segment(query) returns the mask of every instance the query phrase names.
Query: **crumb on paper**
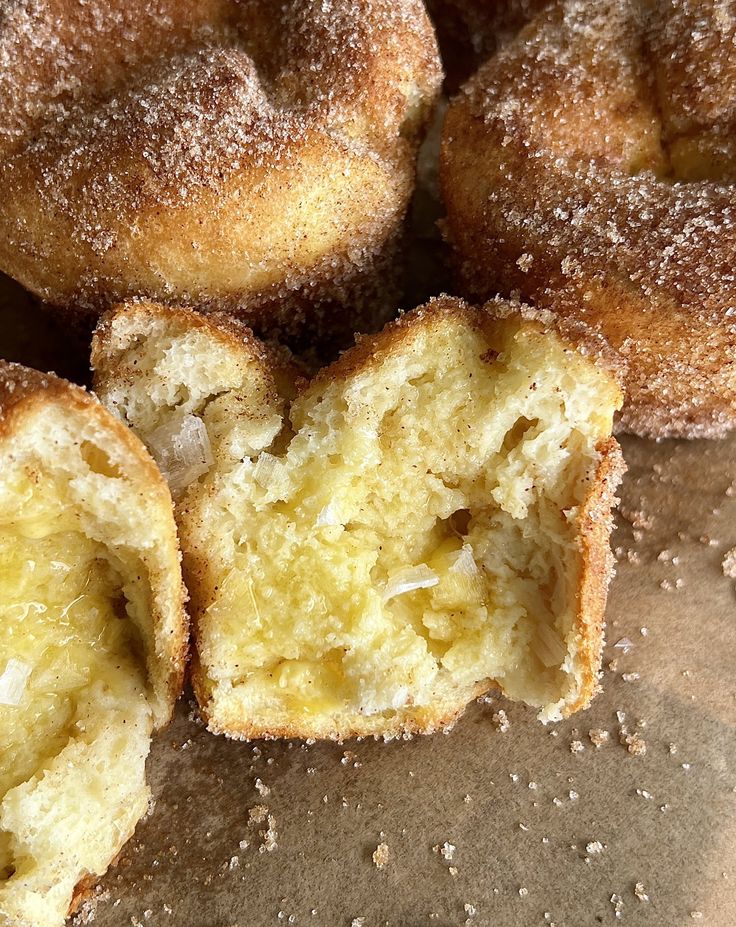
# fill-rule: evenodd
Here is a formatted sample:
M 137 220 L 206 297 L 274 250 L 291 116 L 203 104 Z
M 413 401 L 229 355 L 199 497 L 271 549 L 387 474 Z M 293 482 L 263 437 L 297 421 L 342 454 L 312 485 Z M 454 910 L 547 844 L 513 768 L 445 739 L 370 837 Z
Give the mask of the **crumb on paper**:
M 626 746 L 629 754 L 633 756 L 641 756 L 645 755 L 647 750 L 646 741 L 637 733 L 629 733 L 622 731 L 620 735 L 620 740 L 621 744 Z
M 609 742 L 610 736 L 609 731 L 604 729 L 591 729 L 588 733 L 588 737 L 593 745 L 598 748 Z
M 271 790 L 260 778 L 256 778 L 255 783 L 255 787 L 258 792 L 262 797 L 266 797 L 270 795 Z
M 727 551 L 723 558 L 722 565 L 722 570 L 724 575 L 729 578 L 736 579 L 736 546 Z
M 610 898 L 610 903 L 613 905 L 615 918 L 620 919 L 623 917 L 623 900 L 619 894 L 613 893 Z
M 594 840 L 587 843 L 585 848 L 586 852 L 590 856 L 599 855 L 604 852 L 605 846 L 600 840 Z
M 388 845 L 385 843 L 380 843 L 372 855 L 373 862 L 376 868 L 380 870 L 384 869 L 388 863 L 390 858 L 390 853 Z
M 278 835 L 276 828 L 276 822 L 273 815 L 268 814 L 267 818 L 268 826 L 266 830 L 258 831 L 262 839 L 262 842 L 259 848 L 259 853 L 271 852 L 277 849 L 278 845 L 277 841 Z
M 647 902 L 650 900 L 648 894 L 645 889 L 644 883 L 640 882 L 636 882 L 634 889 L 634 894 L 637 899 L 641 902 Z
M 571 741 L 569 747 L 571 753 L 574 754 L 582 753 L 585 749 L 584 745 L 581 741 L 576 739 Z
M 264 805 L 255 805 L 249 809 L 248 816 L 248 824 L 259 824 L 264 822 L 267 818 L 269 809 Z
M 504 709 L 500 709 L 492 715 L 492 720 L 498 731 L 505 734 L 510 728 L 510 722 Z
M 351 922 L 351 927 L 364 927 L 366 921 L 366 917 L 354 917 Z
M 528 889 L 523 886 L 518 889 L 518 892 L 519 896 L 523 898 L 528 896 Z
M 454 855 L 457 847 L 446 840 L 443 845 L 435 847 L 435 852 L 439 852 L 444 859 L 450 861 L 454 859 Z
M 618 649 L 622 651 L 622 653 L 627 654 L 632 650 L 634 646 L 631 640 L 626 637 L 621 638 L 613 645 L 615 649 Z
M 464 906 L 464 910 L 467 916 L 471 918 L 475 916 L 477 912 L 477 908 L 474 904 L 465 902 Z

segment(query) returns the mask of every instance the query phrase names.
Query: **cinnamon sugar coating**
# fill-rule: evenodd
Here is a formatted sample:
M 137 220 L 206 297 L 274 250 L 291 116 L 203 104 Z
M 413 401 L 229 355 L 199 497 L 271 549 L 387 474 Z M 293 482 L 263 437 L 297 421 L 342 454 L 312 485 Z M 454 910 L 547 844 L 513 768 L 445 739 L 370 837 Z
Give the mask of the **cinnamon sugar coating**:
M 446 229 L 462 290 L 475 298 L 512 291 L 556 313 L 564 324 L 580 323 L 605 337 L 626 365 L 626 403 L 619 423 L 623 429 L 645 436 L 716 437 L 736 426 L 736 224 L 733 188 L 736 173 L 736 21 L 732 4 L 720 0 L 664 2 L 637 0 L 595 3 L 576 1 L 553 3 L 477 73 L 450 107 L 444 129 L 441 175 L 448 215 Z
M 0 12 L 0 185 L 0 267 L 49 302 L 93 317 L 118 299 L 141 296 L 234 312 L 262 331 L 321 335 L 370 323 L 382 298 L 377 281 L 391 276 L 404 215 L 413 188 L 416 150 L 442 78 L 433 31 L 420 0 L 292 0 L 276 4 L 266 0 L 104 0 L 11 0 Z

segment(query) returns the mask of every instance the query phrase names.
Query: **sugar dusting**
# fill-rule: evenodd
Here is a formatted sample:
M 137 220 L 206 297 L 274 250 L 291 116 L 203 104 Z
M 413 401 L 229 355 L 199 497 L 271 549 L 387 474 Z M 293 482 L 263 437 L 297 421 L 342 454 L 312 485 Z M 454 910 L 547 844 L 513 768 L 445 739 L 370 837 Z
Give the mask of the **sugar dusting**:
M 628 404 L 622 415 L 622 427 L 646 435 L 717 436 L 736 425 L 736 395 L 732 360 L 736 342 L 736 220 L 731 183 L 736 177 L 733 88 L 736 84 L 736 20 L 729 5 L 719 1 L 670 5 L 572 0 L 554 4 L 536 19 L 522 41 L 514 42 L 483 68 L 449 110 L 444 139 L 443 186 L 448 205 L 447 233 L 453 245 L 463 287 L 473 296 L 515 292 L 605 335 L 627 365 Z
M 51 303 L 70 303 L 92 315 L 113 300 L 141 295 L 251 313 L 250 321 L 273 318 L 286 329 L 303 329 L 309 317 L 329 329 L 327 316 L 340 305 L 356 309 L 345 328 L 375 324 L 375 314 L 386 311 L 377 278 L 387 283 L 413 182 L 415 152 L 441 78 L 433 37 L 420 0 L 327 0 L 272 3 L 261 0 L 204 4 L 158 0 L 141 8 L 120 1 L 71 4 L 61 17 L 55 5 L 35 0 L 14 0 L 0 12 L 0 105 L 5 113 L 0 133 L 0 182 L 13 201 L 0 208 L 0 265 Z M 277 280 L 232 292 L 218 267 L 229 257 L 233 266 L 254 260 L 254 277 L 260 266 L 235 231 L 243 210 L 263 208 L 262 197 L 287 196 L 300 183 L 310 198 L 322 190 L 325 228 L 343 213 L 346 226 L 338 244 L 320 254 L 317 234 L 308 259 L 284 256 Z M 207 287 L 194 271 L 167 269 L 165 257 L 146 254 L 146 240 L 157 234 L 171 237 L 172 247 L 185 248 L 176 236 L 188 237 L 192 266 L 208 268 L 217 252 Z M 380 196 L 362 202 L 363 173 L 379 171 L 385 178 Z M 198 209 L 221 217 L 217 231 L 196 232 Z M 354 206 L 344 204 L 348 164 L 355 171 Z M 64 265 L 53 274 L 48 269 L 56 260 Z

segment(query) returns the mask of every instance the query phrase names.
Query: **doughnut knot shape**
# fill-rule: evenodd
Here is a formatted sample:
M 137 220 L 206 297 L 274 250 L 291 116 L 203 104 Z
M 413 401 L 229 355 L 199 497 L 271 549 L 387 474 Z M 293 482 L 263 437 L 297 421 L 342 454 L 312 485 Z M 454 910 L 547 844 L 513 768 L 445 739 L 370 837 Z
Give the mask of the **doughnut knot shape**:
M 563 322 L 600 333 L 627 366 L 621 428 L 644 436 L 717 437 L 736 426 L 736 197 L 736 16 L 732 3 L 640 0 L 594 3 L 573 1 L 551 5 L 478 71 L 450 106 L 444 127 L 441 163 L 442 188 L 447 208 L 446 235 L 452 245 L 461 289 L 474 297 L 513 292 L 557 313 Z
M 145 296 L 240 314 L 261 331 L 317 335 L 367 322 L 396 255 L 398 239 L 414 181 L 416 150 L 439 88 L 441 72 L 433 31 L 421 0 L 159 0 L 9 0 L 0 13 L 0 267 L 46 301 L 91 317 L 120 298 Z

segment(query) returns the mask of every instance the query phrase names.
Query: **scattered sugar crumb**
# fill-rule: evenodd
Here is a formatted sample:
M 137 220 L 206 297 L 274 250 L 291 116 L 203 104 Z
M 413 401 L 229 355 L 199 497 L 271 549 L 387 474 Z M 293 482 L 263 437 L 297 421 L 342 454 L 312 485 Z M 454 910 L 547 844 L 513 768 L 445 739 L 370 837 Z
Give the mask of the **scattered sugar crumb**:
M 614 908 L 614 914 L 615 918 L 620 919 L 623 917 L 623 901 L 620 895 L 613 893 L 610 898 L 610 902 Z
M 583 752 L 585 748 L 584 744 L 579 740 L 571 740 L 569 747 L 571 753 L 576 754 Z
M 259 794 L 263 797 L 269 797 L 271 790 L 260 778 L 256 778 L 255 783 L 255 787 Z
M 439 849 L 440 853 L 444 859 L 450 861 L 454 859 L 454 854 L 456 850 L 456 846 L 446 841 Z
M 645 885 L 641 882 L 636 882 L 634 889 L 634 894 L 637 899 L 641 902 L 646 902 L 650 901 L 649 896 L 645 890 Z
M 278 835 L 276 828 L 276 822 L 273 815 L 268 814 L 267 818 L 268 824 L 268 829 L 259 832 L 263 842 L 259 847 L 259 853 L 271 852 L 277 849 L 278 845 L 277 841 Z
M 622 745 L 626 746 L 629 753 L 633 756 L 641 756 L 645 755 L 647 750 L 646 741 L 637 733 L 628 733 L 622 731 L 619 738 Z
M 722 567 L 723 574 L 728 577 L 736 579 L 736 547 L 726 552 L 723 558 Z
M 510 722 L 506 713 L 503 709 L 500 709 L 492 715 L 492 720 L 498 731 L 505 734 L 510 728 Z
M 609 731 L 604 729 L 591 729 L 588 733 L 588 737 L 593 745 L 598 748 L 609 742 L 610 736 Z
M 599 840 L 595 840 L 587 843 L 585 848 L 586 852 L 589 856 L 598 855 L 602 853 L 605 848 L 603 843 Z
M 268 807 L 264 805 L 256 805 L 249 809 L 248 816 L 248 824 L 259 824 L 264 822 L 268 815 Z
M 380 843 L 372 855 L 372 859 L 376 869 L 383 870 L 388 863 L 390 858 L 390 853 L 388 845 L 385 843 Z

